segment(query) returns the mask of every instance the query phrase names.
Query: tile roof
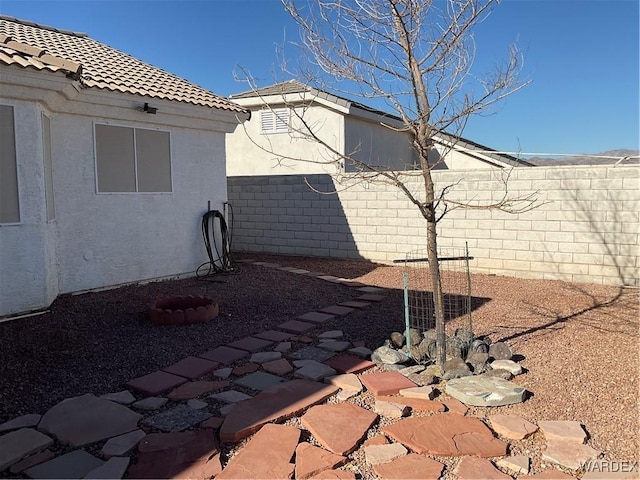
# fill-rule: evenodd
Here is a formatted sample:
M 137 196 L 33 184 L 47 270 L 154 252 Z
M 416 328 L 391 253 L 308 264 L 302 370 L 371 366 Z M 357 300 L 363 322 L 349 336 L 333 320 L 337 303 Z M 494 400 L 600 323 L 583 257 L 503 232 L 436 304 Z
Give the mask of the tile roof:
M 290 80 L 265 87 L 247 91 L 232 95 L 229 97 L 234 99 L 245 98 L 262 97 L 276 95 L 284 95 L 289 94 L 310 92 L 312 88 L 296 80 Z
M 95 88 L 187 103 L 235 112 L 244 113 L 246 110 L 230 101 L 205 89 L 90 38 L 86 34 L 57 29 L 5 16 L 0 16 L 0 64 L 31 68 L 42 71 L 61 72 L 78 81 L 86 88 Z

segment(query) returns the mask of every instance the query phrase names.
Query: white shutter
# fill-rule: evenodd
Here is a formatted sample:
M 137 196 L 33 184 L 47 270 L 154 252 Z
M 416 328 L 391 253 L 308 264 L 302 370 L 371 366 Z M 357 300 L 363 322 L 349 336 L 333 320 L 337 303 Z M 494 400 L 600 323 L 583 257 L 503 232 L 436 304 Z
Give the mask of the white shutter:
M 274 129 L 275 120 L 273 113 L 269 110 L 263 110 L 260 117 L 261 121 L 261 133 L 271 133 Z
M 276 118 L 275 125 L 275 129 L 274 129 L 276 133 L 288 132 L 289 114 L 289 108 L 278 109 L 274 110 Z
M 279 108 L 277 109 L 262 110 L 260 113 L 261 132 L 265 134 L 274 133 L 284 133 L 288 132 L 289 117 L 290 113 L 288 108 Z

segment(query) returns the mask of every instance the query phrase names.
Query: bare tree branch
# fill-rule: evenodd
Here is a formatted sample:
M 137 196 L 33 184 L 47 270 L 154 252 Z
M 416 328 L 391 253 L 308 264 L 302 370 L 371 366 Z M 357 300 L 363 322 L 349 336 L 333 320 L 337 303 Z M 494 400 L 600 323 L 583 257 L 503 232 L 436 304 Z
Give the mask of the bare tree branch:
M 446 186 L 437 193 L 431 171 L 439 167 L 455 146 L 470 116 L 489 112 L 494 105 L 528 84 L 518 79 L 522 66 L 522 56 L 514 45 L 508 49 L 506 62 L 484 75 L 477 74 L 473 66 L 476 50 L 473 32 L 499 2 L 493 0 L 280 0 L 300 28 L 300 40 L 296 45 L 305 55 L 309 68 L 290 73 L 319 89 L 309 88 L 302 102 L 292 103 L 283 95 L 282 104 L 290 106 L 292 114 L 289 124 L 290 138 L 309 141 L 321 147 L 315 157 L 304 159 L 278 151 L 279 160 L 305 161 L 334 166 L 349 179 L 349 184 L 360 182 L 379 182 L 395 186 L 416 206 L 426 221 L 426 241 L 434 293 L 439 364 L 445 360 L 443 297 L 439 268 L 436 225 L 450 211 L 461 208 L 488 209 L 517 213 L 529 211 L 540 204 L 536 192 L 513 196 L 508 188 L 509 171 L 503 171 L 502 191 L 497 199 L 485 203 L 457 200 L 451 194 L 458 182 Z M 411 146 L 413 157 L 405 169 L 398 169 L 395 158 L 374 160 L 366 157 L 367 151 L 361 143 L 347 151 L 324 136 L 321 125 L 308 115 L 319 91 L 332 91 L 350 98 L 379 99 L 394 114 L 378 124 L 384 129 L 406 135 L 407 146 Z M 421 193 L 413 191 L 415 176 L 421 179 Z M 269 140 L 261 139 L 256 145 L 269 151 Z M 444 132 L 453 140 L 444 143 L 437 138 Z

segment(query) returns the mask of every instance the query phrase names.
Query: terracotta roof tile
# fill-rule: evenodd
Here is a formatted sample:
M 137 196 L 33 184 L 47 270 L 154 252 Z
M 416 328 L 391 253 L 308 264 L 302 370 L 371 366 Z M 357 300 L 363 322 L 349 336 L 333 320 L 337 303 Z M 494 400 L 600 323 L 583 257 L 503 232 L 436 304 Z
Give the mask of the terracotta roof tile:
M 187 103 L 235 112 L 244 113 L 246 110 L 230 101 L 205 89 L 90 38 L 85 34 L 62 30 L 4 16 L 0 16 L 0 63 L 55 72 L 62 72 L 78 80 L 84 87 L 110 90 Z

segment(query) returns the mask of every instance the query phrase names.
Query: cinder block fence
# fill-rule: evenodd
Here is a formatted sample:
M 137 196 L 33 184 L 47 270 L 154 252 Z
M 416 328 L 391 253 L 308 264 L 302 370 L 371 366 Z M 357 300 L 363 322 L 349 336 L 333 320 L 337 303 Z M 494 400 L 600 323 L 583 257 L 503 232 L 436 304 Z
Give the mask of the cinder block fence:
M 485 170 L 432 172 L 438 190 L 451 185 L 449 198 L 478 205 L 499 200 L 506 193 L 511 197 L 523 197 L 536 193 L 539 206 L 531 211 L 515 214 L 483 209 L 452 209 L 439 224 L 439 245 L 444 248 L 469 246 L 472 271 L 528 278 L 558 279 L 579 282 L 639 286 L 640 254 L 640 165 L 627 166 L 584 166 L 517 168 L 510 171 Z M 228 198 L 233 207 L 233 250 L 239 251 L 365 259 L 384 263 L 403 258 L 408 252 L 425 246 L 426 224 L 418 210 L 395 186 L 362 182 L 352 178 L 338 180 L 328 175 L 235 176 L 228 178 Z M 423 187 L 420 180 L 407 179 L 408 187 L 420 196 Z

